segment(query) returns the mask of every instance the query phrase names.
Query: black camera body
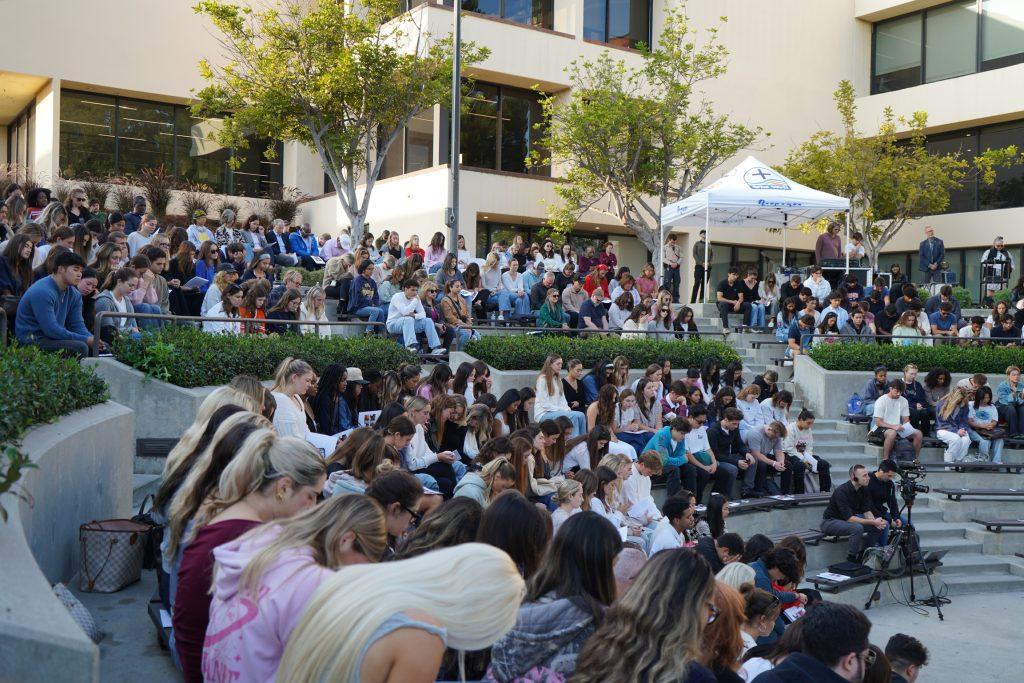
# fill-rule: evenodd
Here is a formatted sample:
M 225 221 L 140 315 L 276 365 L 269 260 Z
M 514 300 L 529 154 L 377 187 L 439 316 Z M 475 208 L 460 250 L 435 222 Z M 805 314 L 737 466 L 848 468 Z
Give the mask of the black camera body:
M 898 464 L 899 470 L 900 480 L 898 484 L 901 496 L 906 500 L 911 501 L 920 493 L 930 493 L 930 487 L 918 482 L 927 476 L 927 473 L 917 460 Z

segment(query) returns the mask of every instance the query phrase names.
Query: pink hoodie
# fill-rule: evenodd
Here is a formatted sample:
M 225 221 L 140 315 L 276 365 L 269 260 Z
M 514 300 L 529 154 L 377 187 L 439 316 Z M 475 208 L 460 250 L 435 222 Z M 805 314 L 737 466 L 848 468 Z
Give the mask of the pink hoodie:
M 308 547 L 287 550 L 269 565 L 255 589 L 240 594 L 238 590 L 242 573 L 254 556 L 280 533 L 280 526 L 270 526 L 263 532 L 249 539 L 232 541 L 213 550 L 216 564 L 209 623 L 203 648 L 202 669 L 204 680 L 217 683 L 262 682 L 273 683 L 285 645 L 315 590 L 335 572 L 316 564 Z

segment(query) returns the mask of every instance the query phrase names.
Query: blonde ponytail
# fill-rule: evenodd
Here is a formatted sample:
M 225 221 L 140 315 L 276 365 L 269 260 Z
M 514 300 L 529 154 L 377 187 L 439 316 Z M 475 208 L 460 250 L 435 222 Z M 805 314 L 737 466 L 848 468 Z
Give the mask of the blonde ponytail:
M 164 479 L 168 479 L 185 458 L 194 451 L 202 435 L 205 431 L 210 418 L 216 410 L 226 405 L 235 405 L 257 414 L 261 413 L 262 405 L 257 404 L 254 399 L 245 393 L 229 386 L 222 386 L 209 394 L 202 402 L 192 425 L 184 432 L 175 446 L 167 456 L 162 475 Z
M 290 377 L 294 375 L 301 375 L 314 372 L 312 366 L 304 360 L 291 357 L 287 357 L 278 365 L 275 375 L 275 383 L 271 390 L 275 392 L 282 392 L 286 386 Z

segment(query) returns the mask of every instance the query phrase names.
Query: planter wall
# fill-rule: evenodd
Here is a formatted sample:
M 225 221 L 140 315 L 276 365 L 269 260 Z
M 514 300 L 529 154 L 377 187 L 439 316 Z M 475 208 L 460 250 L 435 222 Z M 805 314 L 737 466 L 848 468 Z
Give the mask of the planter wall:
M 872 373 L 868 371 L 827 371 L 806 355 L 800 355 L 795 358 L 794 369 L 794 381 L 800 389 L 805 403 L 819 419 L 840 419 L 846 417 L 848 401 L 854 393 L 861 393 Z M 890 379 L 902 378 L 902 368 L 889 368 Z M 971 375 L 967 374 L 952 374 L 953 384 Z M 921 374 L 917 381 L 924 380 Z
M 39 468 L 26 471 L 20 486 L 32 497 L 32 506 L 7 496 L 4 501 L 10 518 L 0 525 L 0 571 L 4 586 L 0 597 L 0 679 L 23 681 L 99 681 L 99 650 L 73 621 L 64 606 L 52 595 L 51 582 L 72 582 L 79 570 L 78 526 L 87 521 L 131 516 L 133 436 L 133 411 L 111 402 L 68 415 L 53 424 L 33 428 L 25 436 L 22 446 Z

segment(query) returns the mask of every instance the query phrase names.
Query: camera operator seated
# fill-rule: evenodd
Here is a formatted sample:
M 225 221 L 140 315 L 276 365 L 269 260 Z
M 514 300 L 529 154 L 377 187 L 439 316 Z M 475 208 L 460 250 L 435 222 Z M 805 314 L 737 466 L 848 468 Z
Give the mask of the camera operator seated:
M 878 398 L 873 409 L 872 427 L 874 438 L 882 440 L 882 460 L 891 459 L 892 452 L 898 438 L 903 438 L 912 444 L 914 452 L 913 460 L 919 459 L 922 442 L 922 433 L 910 424 L 910 411 L 908 401 L 901 396 L 905 385 L 901 379 L 894 379 L 887 384 L 888 392 Z
M 876 471 L 870 473 L 867 487 L 870 511 L 874 517 L 884 519 L 893 527 L 901 527 L 904 519 L 897 517 L 900 508 L 896 495 L 895 479 L 901 470 L 896 463 L 890 460 L 882 460 Z M 885 546 L 888 541 L 889 529 L 887 526 L 882 532 L 878 540 L 878 545 Z
M 839 486 L 833 491 L 823 515 L 821 530 L 825 535 L 849 535 L 847 561 L 859 564 L 864 548 L 875 545 L 881 533 L 887 529 L 887 523 L 885 519 L 875 517 L 871 510 L 868 494 L 869 473 L 863 465 L 858 464 L 850 467 L 850 480 Z

